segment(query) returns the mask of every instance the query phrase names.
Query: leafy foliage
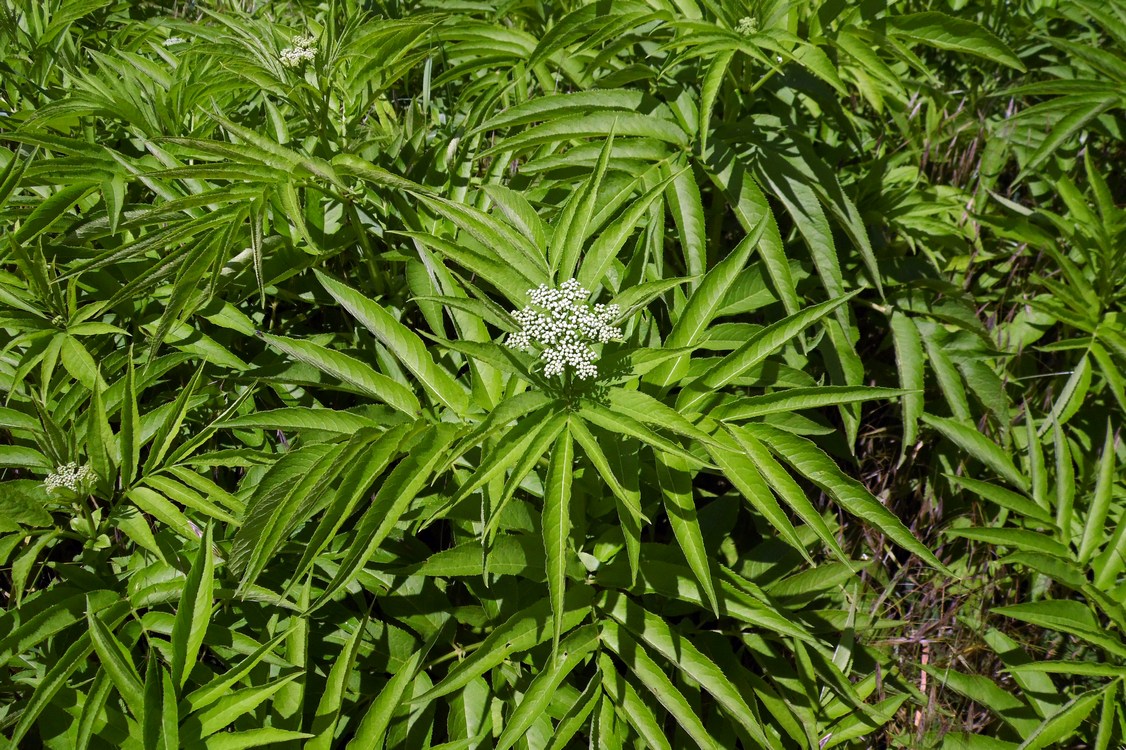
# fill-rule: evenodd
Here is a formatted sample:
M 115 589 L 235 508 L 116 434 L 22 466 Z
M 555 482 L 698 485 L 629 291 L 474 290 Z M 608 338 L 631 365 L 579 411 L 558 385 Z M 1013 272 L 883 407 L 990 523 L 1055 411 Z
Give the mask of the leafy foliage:
M 1119 746 L 1126 732 L 1124 449 L 1117 433 L 1126 409 L 1126 265 L 1121 175 L 1126 11 L 1119 2 L 868 4 L 664 0 L 550 4 L 297 2 L 284 4 L 191 3 L 170 9 L 118 0 L 0 0 L 0 392 L 0 581 L 0 746 L 166 748 L 967 747 Z M 533 292 L 572 281 L 590 293 L 606 335 L 589 337 L 598 377 L 556 371 L 514 345 Z

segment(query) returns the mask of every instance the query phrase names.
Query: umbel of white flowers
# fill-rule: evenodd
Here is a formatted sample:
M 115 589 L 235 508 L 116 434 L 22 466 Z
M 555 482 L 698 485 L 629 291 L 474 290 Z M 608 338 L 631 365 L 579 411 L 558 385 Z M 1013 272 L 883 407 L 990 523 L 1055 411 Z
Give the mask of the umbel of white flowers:
M 590 344 L 607 342 L 622 337 L 621 328 L 609 325 L 619 313 L 618 305 L 587 304 L 591 293 L 571 278 L 556 289 L 543 285 L 527 291 L 532 304 L 514 313 L 513 317 L 521 327 L 521 331 L 509 335 L 507 343 L 510 347 L 528 350 L 539 347 L 544 365 L 544 376 L 560 375 L 570 366 L 578 377 L 584 380 L 596 377 L 598 372 L 594 363 L 599 356 Z
M 293 68 L 298 67 L 307 61 L 313 61 L 317 52 L 317 48 L 312 46 L 316 42 L 313 37 L 298 36 L 291 40 L 292 47 L 284 49 L 280 52 L 280 61 L 283 66 Z
M 72 462 L 56 467 L 55 471 L 49 474 L 44 481 L 47 492 L 51 494 L 64 489 L 76 494 L 82 494 L 87 491 L 90 484 L 95 478 L 94 474 L 90 467 L 85 465 L 80 467 L 77 463 Z

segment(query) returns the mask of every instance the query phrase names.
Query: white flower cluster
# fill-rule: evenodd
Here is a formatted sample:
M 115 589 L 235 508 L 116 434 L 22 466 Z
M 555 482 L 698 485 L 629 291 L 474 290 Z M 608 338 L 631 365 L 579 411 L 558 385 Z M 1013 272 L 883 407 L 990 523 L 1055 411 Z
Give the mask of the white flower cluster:
M 531 305 L 513 314 L 523 330 L 508 337 L 508 346 L 527 350 L 537 346 L 541 348 L 541 359 L 545 362 L 544 373 L 548 377 L 563 373 L 569 365 L 580 379 L 596 378 L 598 371 L 594 363 L 598 356 L 591 343 L 606 343 L 622 336 L 621 328 L 609 325 L 619 313 L 619 306 L 597 304 L 592 307 L 586 301 L 591 294 L 574 279 L 569 279 L 557 289 L 544 285 L 528 291 Z
M 162 44 L 163 47 L 169 47 L 181 44 L 187 43 L 187 39 L 177 36 L 173 36 L 165 40 Z
M 735 30 L 738 33 L 744 36 L 751 35 L 757 31 L 757 21 L 751 17 L 744 17 L 739 20 Z
M 280 60 L 283 66 L 293 68 L 301 66 L 304 62 L 313 60 L 317 52 L 317 48 L 312 46 L 315 42 L 314 37 L 305 37 L 299 36 L 294 38 L 290 41 L 293 46 L 282 50 L 280 54 Z
M 88 487 L 95 479 L 94 473 L 89 466 L 80 466 L 76 463 L 72 462 L 57 467 L 55 471 L 46 477 L 44 484 L 49 494 L 62 489 L 68 490 L 73 493 L 82 494 L 88 491 Z

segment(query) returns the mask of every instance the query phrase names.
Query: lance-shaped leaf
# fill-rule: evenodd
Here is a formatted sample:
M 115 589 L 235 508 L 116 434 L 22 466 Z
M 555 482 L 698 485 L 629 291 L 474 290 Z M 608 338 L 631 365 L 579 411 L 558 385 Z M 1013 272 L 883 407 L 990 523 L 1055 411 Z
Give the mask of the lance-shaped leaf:
M 644 742 L 645 746 L 659 750 L 673 750 L 666 733 L 651 708 L 643 701 L 629 678 L 620 670 L 607 653 L 603 652 L 600 656 L 599 661 L 603 690 L 620 710 Z M 623 740 L 610 737 L 599 743 L 597 747 L 624 747 Z M 605 731 L 602 725 L 603 711 L 599 717 L 599 734 L 602 735 Z
M 766 227 L 766 220 L 761 218 L 732 251 L 709 271 L 691 295 L 663 343 L 663 348 L 670 349 L 691 346 L 701 340 L 707 327 L 718 313 L 729 290 L 746 265 L 751 253 L 758 244 Z M 665 363 L 647 375 L 646 380 L 663 387 L 671 386 L 687 372 L 688 355 L 683 355 L 671 362 Z
M 182 688 L 196 663 L 211 616 L 214 581 L 214 561 L 212 555 L 212 524 L 207 524 L 191 568 L 186 580 L 172 631 L 172 676 L 177 688 Z
M 1090 560 L 1096 549 L 1102 544 L 1105 534 L 1105 522 L 1109 514 L 1113 493 L 1115 458 L 1114 435 L 1110 419 L 1108 417 L 1103 447 L 1099 463 L 1095 491 L 1079 548 L 1078 557 L 1080 563 L 1084 564 Z
M 558 414 L 537 433 L 535 437 L 514 465 L 494 507 L 488 508 L 485 536 L 487 544 L 491 545 L 502 518 L 504 510 L 520 485 L 556 440 L 561 431 L 565 429 L 568 420 L 565 414 Z M 486 499 L 492 499 L 492 495 L 488 494 Z
M 853 293 L 809 307 L 762 329 L 755 334 L 744 344 L 723 358 L 681 392 L 676 406 L 685 415 L 699 405 L 711 394 L 760 363 L 793 339 L 804 330 L 834 311 L 858 293 Z
M 30 698 L 27 702 L 9 739 L 12 747 L 18 747 L 21 741 L 34 726 L 42 713 L 51 703 L 73 673 L 87 663 L 87 659 L 94 649 L 92 632 L 88 629 L 77 637 L 39 682 Z M 129 602 L 119 601 L 105 609 L 101 617 L 103 622 L 108 623 L 110 627 L 115 627 L 130 611 Z M 98 617 L 87 610 L 87 617 Z M 104 673 L 109 678 L 108 668 Z M 110 679 L 110 686 L 116 684 Z
M 546 750 L 563 750 L 578 731 L 586 725 L 587 721 L 596 705 L 601 694 L 600 684 L 601 680 L 599 674 L 595 674 L 590 680 L 583 692 L 579 694 L 555 727 L 555 731 Z
M 893 541 L 945 574 L 950 573 L 927 547 L 920 542 L 903 523 L 861 484 L 843 473 L 833 460 L 809 440 L 764 424 L 747 424 L 744 429 L 768 446 L 773 453 L 831 496 L 848 512 L 871 523 Z
M 535 677 L 519 704 L 508 719 L 503 732 L 497 742 L 496 750 L 508 750 L 521 739 L 540 715 L 548 709 L 562 680 L 580 664 L 600 643 L 598 627 L 588 624 L 573 632 L 559 644 L 558 657 Z
M 565 280 L 573 277 L 588 231 L 589 224 L 594 213 L 597 196 L 613 149 L 614 137 L 612 131 L 604 142 L 597 161 L 595 169 L 579 190 L 575 191 L 564 207 L 556 221 L 549 250 L 549 258 L 557 279 Z
M 923 411 L 924 363 L 922 338 L 913 320 L 899 311 L 894 311 L 891 316 L 890 323 L 895 350 L 896 361 L 901 387 L 907 390 L 901 401 L 901 409 L 903 425 L 903 436 L 900 454 L 902 461 L 908 450 L 914 447 L 918 432 L 918 420 Z
M 664 437 L 627 414 L 613 410 L 592 402 L 584 402 L 580 415 L 588 421 L 612 433 L 628 435 L 654 448 L 679 457 L 694 467 L 706 466 L 708 464 L 675 442 Z
M 335 492 L 329 500 L 313 534 L 307 543 L 292 580 L 296 581 L 305 575 L 362 498 L 367 494 L 375 481 L 386 469 L 399 451 L 400 444 L 410 428 L 406 425 L 400 425 L 385 432 L 374 444 L 364 441 L 354 446 L 350 444 L 341 455 L 345 461 L 346 473 L 342 474 Z
M 457 504 L 512 467 L 517 466 L 539 443 L 542 435 L 559 431 L 566 420 L 566 413 L 551 414 L 545 409 L 522 417 L 516 426 L 509 430 L 488 450 L 481 451 L 485 457 L 466 481 L 452 497 L 429 515 L 427 523 Z M 445 455 L 442 467 L 447 469 L 450 464 L 449 457 Z
M 199 737 L 204 738 L 223 729 L 240 717 L 252 711 L 287 685 L 303 675 L 303 671 L 295 671 L 290 674 L 264 684 L 233 691 L 228 693 L 194 717 L 198 722 Z
M 305 746 L 305 750 L 324 750 L 331 747 L 343 704 L 345 688 L 350 674 L 354 668 L 362 636 L 369 620 L 365 617 L 360 619 L 355 631 L 345 644 L 341 653 L 332 666 L 324 690 L 318 703 L 310 731 L 315 735 Z
M 415 702 L 432 700 L 451 693 L 462 688 L 472 680 L 500 664 L 514 654 L 526 651 L 552 638 L 554 630 L 552 605 L 547 599 L 541 599 L 530 606 L 516 613 L 494 630 L 472 653 L 449 672 L 444 679 L 422 695 L 415 698 Z M 567 631 L 576 627 L 589 617 L 593 591 L 588 585 L 570 588 L 565 594 L 562 630 Z
M 126 488 L 132 485 L 140 465 L 141 430 L 137 396 L 136 377 L 132 359 L 132 349 L 130 349 L 126 361 L 124 380 L 124 392 L 121 408 L 121 428 L 119 434 L 121 465 L 120 471 L 122 486 Z
M 286 354 L 342 381 L 349 390 L 380 400 L 412 417 L 417 415 L 420 405 L 416 396 L 404 385 L 376 371 L 368 365 L 353 357 L 307 341 L 260 333 L 261 337 L 268 343 Z
M 618 655 L 626 666 L 674 718 L 678 726 L 684 730 L 700 748 L 719 750 L 720 746 L 703 725 L 702 721 L 682 694 L 642 646 L 612 619 L 602 623 L 602 642 L 611 650 Z
M 433 359 L 420 338 L 377 303 L 348 286 L 317 270 L 316 276 L 324 288 L 402 362 L 432 397 L 458 414 L 462 414 L 468 406 L 468 395 L 464 387 Z
M 709 147 L 702 155 L 710 177 L 718 189 L 724 193 L 739 223 L 748 234 L 753 233 L 760 222 L 765 222 L 765 228 L 758 247 L 759 253 L 776 292 L 788 314 L 796 314 L 799 310 L 800 304 L 790 266 L 783 244 L 781 235 L 767 199 L 739 158 L 732 146 L 714 135 L 709 138 Z
M 725 421 L 740 421 L 773 414 L 834 406 L 871 400 L 897 398 L 909 392 L 899 389 L 864 386 L 819 386 L 811 388 L 793 388 L 732 400 L 714 408 L 708 414 L 710 418 Z
M 248 675 L 254 667 L 270 655 L 282 640 L 292 633 L 292 627 L 278 633 L 224 673 L 216 676 L 211 681 L 188 694 L 185 699 L 188 709 L 193 712 L 202 710 L 229 692 L 230 688 Z
M 442 457 L 442 453 L 456 436 L 459 428 L 450 424 L 437 424 L 429 427 L 416 445 L 409 449 L 408 454 L 391 473 L 381 487 L 374 500 L 357 525 L 353 540 L 336 575 L 315 603 L 313 609 L 320 607 L 344 587 L 351 583 L 394 527 L 415 497 L 430 481 L 434 467 Z
M 979 460 L 1013 485 L 1024 491 L 1029 489 L 1030 483 L 1015 466 L 1007 454 L 995 443 L 970 426 L 948 419 L 925 414 L 921 416 L 922 421 L 938 430 L 941 434 L 972 457 Z
M 641 494 L 636 476 L 637 458 L 636 441 L 626 441 L 615 435 L 615 444 L 610 445 L 610 455 L 605 451 L 599 441 L 578 415 L 569 420 L 572 435 L 579 443 L 586 457 L 606 483 L 614 496 L 631 572 L 631 580 L 636 580 L 640 550 L 641 522 L 650 520 L 643 515 L 640 503 Z M 614 465 L 610 460 L 611 454 L 614 458 Z M 618 471 L 613 467 L 616 463 Z
M 809 555 L 795 528 L 780 506 L 757 468 L 739 445 L 731 436 L 724 433 L 716 433 L 718 445 L 708 447 L 708 451 L 727 478 L 754 509 L 758 511 L 785 543 L 797 550 L 808 559 Z
M 436 643 L 448 639 L 449 629 L 444 625 L 435 629 L 434 633 L 400 665 L 372 702 L 360 721 L 351 740 L 347 746 L 347 750 L 367 750 L 371 748 L 382 748 L 388 730 L 396 714 L 410 693 L 424 661 Z
M 658 199 L 676 175 L 664 179 L 653 188 L 629 204 L 628 208 L 613 222 L 602 230 L 597 239 L 592 243 L 584 257 L 577 279 L 584 288 L 591 289 L 600 283 L 622 247 L 637 225 L 647 213 L 651 204 Z
M 760 473 L 762 477 L 778 497 L 792 509 L 805 523 L 809 525 L 837 558 L 851 567 L 851 563 L 823 518 L 794 479 L 774 458 L 766 448 L 747 431 L 732 427 L 729 432 Z
M 326 473 L 337 474 L 342 468 L 338 461 L 345 446 L 326 444 L 313 444 L 286 453 L 255 483 L 242 523 L 232 542 L 230 560 L 231 569 L 241 575 L 240 587 L 244 587 L 254 582 L 270 560 L 278 551 L 306 493 Z
M 518 232 L 491 216 L 470 206 L 442 198 L 416 193 L 415 197 L 434 211 L 470 235 L 493 257 L 517 272 L 529 284 L 525 289 L 550 282 L 548 271 L 541 250 L 535 248 L 529 240 Z
M 87 616 L 91 641 L 99 660 L 131 712 L 139 722 L 144 716 L 144 690 L 141 679 L 135 667 L 129 652 L 121 642 L 97 615 L 90 611 Z
M 687 638 L 669 626 L 665 620 L 650 612 L 624 594 L 609 591 L 601 603 L 602 610 L 710 693 L 732 718 L 739 722 L 755 741 L 765 746 L 769 744 L 756 713 L 746 702 L 736 687 L 716 664 L 706 656 Z
M 707 597 L 709 604 L 718 617 L 719 609 L 710 566 L 710 556 L 705 545 L 695 504 L 692 487 L 692 478 L 687 464 L 677 457 L 658 452 L 656 459 L 658 481 L 663 498 L 667 517 L 679 545 L 689 566 Z
M 571 524 L 570 514 L 572 475 L 574 456 L 574 447 L 569 428 L 564 428 L 556 439 L 551 455 L 544 487 L 542 526 L 546 556 L 547 579 L 552 612 L 553 631 L 553 653 L 557 652 L 564 621 L 564 598 L 566 582 L 566 566 Z

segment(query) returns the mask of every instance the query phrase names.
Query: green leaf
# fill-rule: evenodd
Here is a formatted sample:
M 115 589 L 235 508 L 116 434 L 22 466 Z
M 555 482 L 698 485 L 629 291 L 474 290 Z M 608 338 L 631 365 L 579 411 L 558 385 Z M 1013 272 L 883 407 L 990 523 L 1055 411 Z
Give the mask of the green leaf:
M 228 692 L 207 708 L 195 715 L 199 725 L 200 737 L 206 737 L 227 727 L 238 718 L 252 711 L 291 682 L 303 676 L 303 672 L 297 671 L 261 685 Z
M 1103 541 L 1105 534 L 1105 522 L 1110 510 L 1113 492 L 1115 459 L 1114 436 L 1110 420 L 1108 419 L 1103 447 L 1098 466 L 1098 476 L 1094 495 L 1088 515 L 1078 553 L 1078 559 L 1081 564 L 1085 564 L 1089 561 Z
M 0 530 L 17 531 L 20 525 L 35 527 L 47 527 L 53 525 L 52 515 L 45 509 L 49 499 L 44 484 L 27 478 L 0 483 Z
M 702 338 L 705 330 L 718 313 L 729 290 L 745 267 L 751 252 L 760 241 L 766 228 L 766 219 L 762 218 L 727 256 L 709 271 L 691 295 L 663 343 L 663 348 L 676 348 L 692 346 Z M 646 380 L 662 387 L 668 387 L 677 381 L 687 370 L 687 356 L 683 356 L 671 362 L 665 364 L 648 374 Z
M 43 233 L 65 216 L 71 207 L 95 189 L 94 185 L 78 184 L 63 186 L 46 198 L 38 202 L 35 208 L 14 233 L 10 234 L 10 242 L 23 244 Z
M 739 691 L 718 666 L 696 648 L 691 641 L 669 626 L 667 622 L 625 596 L 616 592 L 607 592 L 600 607 L 612 618 L 710 693 L 732 719 L 740 723 L 755 741 L 765 746 L 769 744 L 762 726 L 756 718 L 756 713 L 746 702 Z
M 351 435 L 363 428 L 379 427 L 379 422 L 375 419 L 352 412 L 321 408 L 305 407 L 286 407 L 278 409 L 259 411 L 225 420 L 217 425 L 223 428 L 232 429 L 254 428 L 268 430 L 296 431 L 319 430 Z
M 553 271 L 557 279 L 563 281 L 573 277 L 586 239 L 589 233 L 589 224 L 594 213 L 599 191 L 612 153 L 614 136 L 612 131 L 603 143 L 594 171 L 578 190 L 574 192 L 564 207 L 552 233 L 549 257 Z
M 757 332 L 744 344 L 711 367 L 682 391 L 677 401 L 677 408 L 683 414 L 689 413 L 710 395 L 761 362 L 784 346 L 803 331 L 850 300 L 857 292 L 812 306 L 768 326 Z
M 443 452 L 457 436 L 458 428 L 450 424 L 438 424 L 427 427 L 418 442 L 387 478 L 357 525 L 354 536 L 337 573 L 311 608 L 319 608 L 355 579 L 382 542 L 391 532 L 403 513 L 421 490 L 430 482 L 432 472 L 437 463 L 444 458 Z
M 191 711 L 195 712 L 207 707 L 229 692 L 230 687 L 246 677 L 256 665 L 269 656 L 281 641 L 291 634 L 293 627 L 278 633 L 224 673 L 217 676 L 209 682 L 187 695 L 184 700 Z
M 347 750 L 365 750 L 382 747 L 388 729 L 394 716 L 402 704 L 423 663 L 430 650 L 444 633 L 445 629 L 439 628 L 431 638 L 419 649 L 413 651 L 407 659 L 387 682 L 373 701 L 358 725 L 354 736 L 347 746 Z
M 925 423 L 934 428 L 958 447 L 990 468 L 1013 485 L 1026 492 L 1029 488 L 1029 482 L 1017 469 L 1011 460 L 1001 448 L 976 430 L 964 424 L 945 418 L 924 414 L 921 418 Z
M 1116 106 L 1121 106 L 1121 100 L 1118 96 L 1102 94 L 1103 95 L 1079 95 L 1072 97 L 1067 97 L 1068 103 L 1072 105 L 1064 116 L 1057 121 L 1052 130 L 1032 155 L 1026 160 L 1018 179 L 1033 173 L 1060 147 L 1069 141 L 1106 110 Z
M 1025 551 L 1040 552 L 1064 559 L 1070 559 L 1070 554 L 1066 546 L 1059 543 L 1047 535 L 1023 529 L 1009 528 L 958 528 L 945 530 L 945 535 L 989 542 L 995 545 L 1006 546 Z
M 566 589 L 566 566 L 571 527 L 570 510 L 571 499 L 572 467 L 574 460 L 574 448 L 569 428 L 564 428 L 556 439 L 551 455 L 544 486 L 544 500 L 542 525 L 546 558 L 548 586 L 552 612 L 553 632 L 552 638 L 553 654 L 557 654 L 564 623 L 564 597 Z
M 514 614 L 498 627 L 466 658 L 460 662 L 434 687 L 415 699 L 416 702 L 430 701 L 463 688 L 468 682 L 501 664 L 513 654 L 522 653 L 552 638 L 555 632 L 553 611 L 550 601 L 545 598 Z M 594 594 L 590 586 L 571 587 L 565 595 L 562 631 L 568 631 L 576 627 L 590 615 L 590 604 Z
M 698 747 L 710 750 L 717 750 L 721 747 L 705 728 L 701 720 L 683 695 L 648 654 L 645 649 L 614 621 L 609 620 L 602 622 L 602 643 L 617 654 L 625 665 L 665 708 L 673 717 L 677 725 L 687 733 Z
M 608 697 L 614 702 L 641 738 L 645 746 L 657 750 L 673 750 L 664 730 L 648 704 L 641 699 L 630 679 L 614 664 L 609 655 L 604 652 L 600 654 L 599 663 L 603 689 Z M 598 748 L 624 747 L 623 739 L 605 736 L 610 727 L 604 727 L 602 719 L 607 715 L 613 717 L 614 713 L 603 710 L 599 716 L 598 734 L 600 740 Z
M 1053 524 L 1053 520 L 1048 512 L 1031 500 L 1024 496 L 993 484 L 965 477 L 961 477 L 947 474 L 947 478 L 954 483 L 987 500 L 1003 508 L 1013 511 L 1030 518 Z
M 1079 601 L 1049 599 L 1041 601 L 1026 602 L 1008 606 L 993 608 L 992 613 L 1026 622 L 1042 628 L 1069 633 L 1098 646 L 1119 658 L 1126 657 L 1126 646 L 1110 631 L 1101 626 L 1088 607 Z
M 217 734 L 210 736 L 203 742 L 190 743 L 183 746 L 185 750 L 243 750 L 256 747 L 276 747 L 312 737 L 309 733 L 273 728 L 261 728 L 234 732 Z
M 638 224 L 649 211 L 650 206 L 660 197 L 676 175 L 664 179 L 641 196 L 631 201 L 621 215 L 610 224 L 603 228 L 597 239 L 588 248 L 581 264 L 577 279 L 584 288 L 593 289 L 600 284 L 623 246 Z
M 687 463 L 672 455 L 656 453 L 656 464 L 658 482 L 663 498 L 667 517 L 679 545 L 689 566 L 707 597 L 708 603 L 718 616 L 718 604 L 710 566 L 710 557 L 704 541 L 692 491 L 692 479 Z
M 803 438 L 767 425 L 748 424 L 744 428 L 768 446 L 773 453 L 831 496 L 848 512 L 872 524 L 894 542 L 945 574 L 950 574 L 945 567 L 926 546 L 919 542 L 907 527 L 860 483 L 844 474 L 831 459 L 811 442 Z
M 378 304 L 338 281 L 316 270 L 316 275 L 323 287 L 402 362 L 435 399 L 458 414 L 464 413 L 468 405 L 468 396 L 463 386 L 459 383 L 434 361 L 420 338 Z
M 229 562 L 232 571 L 240 575 L 240 589 L 254 582 L 278 550 L 287 532 L 291 529 L 299 515 L 300 504 L 311 499 L 314 488 L 320 487 L 322 478 L 329 480 L 343 469 L 338 460 L 346 447 L 341 445 L 314 444 L 283 454 L 255 483 L 239 528 L 232 541 Z M 371 433 L 362 433 L 358 442 L 365 443 L 371 439 Z
M 600 643 L 598 628 L 593 625 L 586 625 L 574 631 L 558 645 L 558 657 L 536 676 L 524 694 L 522 699 L 510 716 L 496 744 L 496 750 L 507 750 L 515 745 L 531 727 L 535 720 L 545 712 L 554 699 L 559 685 Z
M 711 418 L 724 421 L 739 421 L 767 415 L 834 406 L 871 400 L 898 398 L 910 392 L 899 389 L 864 386 L 819 386 L 812 388 L 791 388 L 757 396 L 738 398 L 722 404 L 711 410 L 708 414 Z
M 1017 750 L 1036 750 L 1058 744 L 1073 737 L 1075 731 L 1088 716 L 1101 699 L 1103 690 L 1092 690 L 1075 697 L 1054 714 L 1046 719 L 1030 734 L 1025 739 Z
M 136 477 L 140 465 L 141 429 L 137 398 L 138 394 L 132 356 L 132 349 L 130 349 L 126 361 L 123 399 L 121 409 L 121 428 L 119 434 L 121 462 L 121 480 L 123 487 L 129 488 Z
M 710 137 L 710 148 L 702 154 L 710 176 L 717 188 L 725 194 L 731 207 L 744 231 L 752 235 L 761 221 L 766 223 L 758 250 L 772 284 L 787 313 L 791 315 L 798 313 L 800 304 L 790 266 L 778 227 L 765 196 L 739 159 L 733 148 L 719 138 Z
M 77 637 L 39 682 L 34 692 L 26 704 L 10 739 L 11 747 L 18 747 L 21 741 L 34 726 L 42 713 L 51 703 L 73 673 L 80 667 L 85 665 L 90 654 L 94 650 L 92 630 L 80 633 Z M 104 610 L 104 621 L 115 627 L 129 612 L 128 602 L 117 601 Z M 112 681 L 113 676 L 107 668 L 106 672 Z M 138 698 L 138 693 L 130 691 L 134 698 Z M 127 684 L 127 688 L 133 687 Z
M 590 680 L 587 686 L 570 707 L 555 727 L 555 731 L 546 750 L 563 750 L 578 731 L 585 726 L 601 695 L 600 684 L 600 676 L 596 673 Z
M 416 397 L 407 387 L 376 371 L 366 364 L 350 356 L 307 341 L 260 333 L 261 337 L 269 344 L 300 361 L 304 362 L 340 380 L 356 392 L 380 400 L 412 417 L 417 415 L 421 407 Z
M 809 559 L 809 554 L 796 529 L 778 504 L 758 469 L 734 439 L 721 433 L 715 436 L 720 439 L 720 444 L 714 447 L 709 446 L 708 451 L 725 476 L 734 486 L 755 511 L 759 513 L 779 536 L 781 540 Z
M 971 21 L 960 18 L 955 18 L 939 12 L 930 11 L 891 17 L 886 20 L 889 34 L 901 36 L 938 48 L 981 57 L 1016 69 L 1023 72 L 1026 68 L 1006 44 L 988 30 Z
M 521 291 L 551 282 L 541 249 L 536 248 L 526 237 L 489 215 L 470 206 L 446 199 L 416 193 L 415 198 L 471 236 L 493 258 L 517 272 L 526 284 Z
M 545 144 L 560 143 L 580 138 L 606 138 L 612 132 L 618 137 L 642 137 L 680 146 L 687 145 L 688 138 L 682 129 L 670 120 L 634 112 L 594 112 L 587 114 L 562 116 L 503 139 L 495 146 L 481 153 L 485 156 L 502 151 L 520 151 Z
M 812 504 L 802 489 L 792 477 L 754 436 L 750 431 L 733 428 L 729 430 L 738 445 L 751 461 L 761 476 L 779 498 L 795 512 L 817 535 L 833 554 L 837 558 L 851 567 L 848 558 L 822 516 Z
M 197 553 L 186 580 L 172 631 L 172 676 L 177 687 L 182 689 L 196 663 L 211 618 L 214 581 L 214 561 L 212 557 L 212 523 L 205 527 Z
M 124 701 L 139 722 L 144 716 L 144 688 L 128 651 L 97 615 L 88 610 L 87 619 L 91 641 L 101 663 Z
M 367 626 L 367 617 L 360 619 L 355 631 L 345 644 L 339 657 L 334 661 L 314 716 L 311 728 L 314 737 L 304 745 L 305 750 L 323 750 L 331 748 L 341 713 L 347 681 L 354 670 L 362 636 Z
M 922 339 L 913 320 L 897 310 L 891 314 L 890 323 L 895 349 L 896 362 L 901 386 L 905 391 L 901 401 L 901 408 L 903 424 L 903 436 L 900 453 L 901 460 L 906 456 L 907 451 L 914 448 L 918 432 L 918 420 L 923 411 L 924 366 Z

